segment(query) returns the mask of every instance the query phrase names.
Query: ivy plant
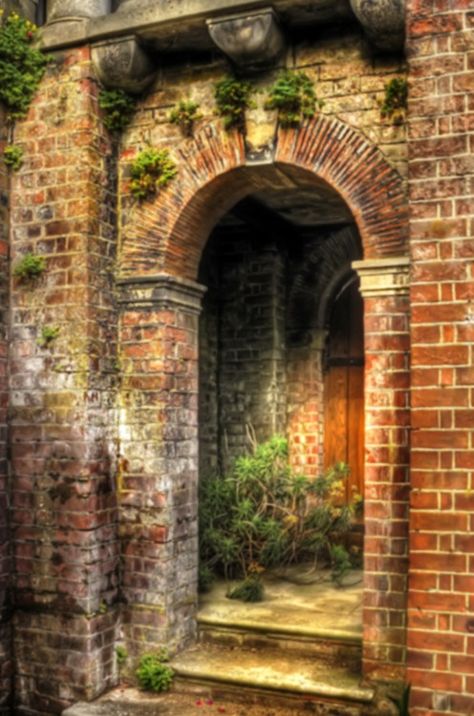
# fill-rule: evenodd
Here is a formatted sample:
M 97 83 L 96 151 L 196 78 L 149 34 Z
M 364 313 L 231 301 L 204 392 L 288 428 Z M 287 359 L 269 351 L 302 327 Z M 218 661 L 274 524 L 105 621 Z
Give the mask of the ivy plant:
M 119 89 L 106 90 L 101 88 L 99 95 L 99 105 L 104 113 L 104 125 L 112 132 L 120 132 L 129 124 L 134 113 L 136 105 L 135 99 L 123 90 Z
M 23 117 L 27 111 L 44 73 L 49 58 L 33 45 L 38 29 L 33 23 L 13 13 L 4 20 L 0 28 L 0 100 L 6 107 L 11 121 Z
M 266 109 L 277 110 L 280 125 L 284 128 L 296 127 L 300 125 L 304 118 L 309 118 L 313 117 L 318 107 L 322 107 L 322 102 L 318 99 L 311 79 L 304 73 L 291 70 L 283 70 L 279 74 L 275 82 L 270 89 L 268 99 L 265 105 Z
M 192 136 L 194 125 L 202 116 L 199 112 L 199 104 L 191 100 L 181 100 L 172 110 L 169 114 L 169 121 L 174 124 L 178 125 L 184 136 Z
M 45 271 L 46 267 L 45 257 L 34 254 L 30 252 L 26 254 L 15 264 L 13 271 L 14 276 L 22 280 L 29 280 L 37 278 Z
M 230 77 L 225 77 L 215 85 L 215 91 L 216 111 L 218 115 L 223 118 L 225 130 L 237 129 L 243 133 L 245 132 L 245 111 L 254 105 L 251 98 L 255 90 L 251 83 Z
M 131 176 L 130 189 L 133 196 L 139 200 L 151 199 L 159 190 L 167 185 L 175 176 L 177 172 L 177 168 L 166 149 L 160 150 L 152 147 L 148 147 L 137 155 L 132 164 L 130 172 Z
M 263 597 L 260 581 L 263 570 L 310 559 L 319 564 L 331 567 L 334 581 L 339 585 L 352 564 L 344 545 L 346 536 L 353 524 L 353 517 L 360 497 L 347 504 L 343 502 L 344 482 L 349 469 L 341 463 L 314 480 L 293 473 L 289 465 L 287 440 L 277 435 L 265 443 L 255 446 L 251 454 L 238 457 L 228 474 L 212 476 L 200 482 L 200 558 L 207 569 L 226 578 L 243 578 L 244 582 L 228 596 L 255 601 Z
M 10 144 L 5 148 L 4 153 L 4 163 L 14 171 L 18 171 L 21 167 L 23 163 L 23 157 L 24 153 L 22 148 L 17 145 Z
M 162 649 L 157 653 L 144 655 L 140 660 L 136 673 L 137 678 L 142 689 L 149 691 L 160 692 L 169 690 L 174 676 L 174 670 L 166 663 L 169 659 L 166 649 Z
M 385 85 L 385 93 L 384 100 L 381 106 L 381 114 L 383 118 L 388 118 L 398 124 L 402 122 L 407 108 L 408 96 L 408 84 L 405 78 L 398 77 L 391 80 Z

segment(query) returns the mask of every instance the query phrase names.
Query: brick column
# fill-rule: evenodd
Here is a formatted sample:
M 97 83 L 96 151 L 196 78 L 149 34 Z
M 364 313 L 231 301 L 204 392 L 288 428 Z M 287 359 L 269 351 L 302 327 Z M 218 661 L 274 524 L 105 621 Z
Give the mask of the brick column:
M 291 464 L 296 472 L 310 476 L 317 476 L 323 468 L 323 446 L 322 441 L 324 428 L 322 359 L 327 333 L 325 329 L 308 332 L 306 345 L 288 346 L 287 373 L 288 416 L 287 428 L 289 443 Z
M 359 273 L 364 304 L 365 348 L 365 520 L 364 569 L 364 673 L 370 679 L 403 678 L 405 665 L 405 632 L 408 553 L 409 441 L 409 258 L 397 257 L 392 259 L 357 261 L 352 264 Z
M 124 615 L 124 636 L 130 653 L 139 654 L 153 646 L 166 645 L 172 652 L 194 637 L 197 600 L 197 556 L 198 416 L 198 323 L 203 289 L 199 284 L 161 275 L 144 279 L 121 280 L 121 363 L 123 379 L 120 397 L 119 429 L 121 462 L 119 486 L 120 532 L 122 538 Z

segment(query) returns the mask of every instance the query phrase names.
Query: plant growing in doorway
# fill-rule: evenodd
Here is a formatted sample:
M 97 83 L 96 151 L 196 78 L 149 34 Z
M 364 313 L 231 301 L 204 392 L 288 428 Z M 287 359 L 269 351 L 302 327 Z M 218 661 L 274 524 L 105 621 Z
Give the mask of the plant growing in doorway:
M 322 107 L 323 103 L 317 98 L 313 83 L 306 73 L 286 69 L 280 72 L 275 82 L 270 89 L 268 99 L 265 105 L 266 109 L 277 110 L 279 123 L 282 128 L 298 127 L 304 119 L 313 117 L 317 109 Z
M 169 657 L 167 651 L 162 648 L 159 652 L 150 654 L 145 654 L 140 660 L 136 673 L 137 678 L 141 688 L 148 691 L 161 692 L 169 690 L 174 676 L 174 670 L 168 665 Z
M 168 118 L 171 123 L 178 125 L 183 135 L 187 137 L 192 136 L 195 122 L 199 121 L 203 117 L 199 111 L 199 104 L 191 100 L 181 100 L 173 109 L 169 114 Z
M 103 121 L 106 128 L 112 132 L 117 133 L 123 130 L 130 122 L 135 111 L 136 105 L 135 99 L 123 90 L 117 89 L 110 90 L 102 89 L 99 94 L 99 105 L 104 113 L 104 117 Z
M 160 189 L 168 185 L 177 173 L 177 168 L 170 156 L 168 149 L 159 150 L 152 147 L 148 147 L 139 153 L 134 160 L 131 166 L 130 173 L 131 177 L 130 190 L 134 197 L 141 201 L 153 198 Z
M 236 129 L 245 134 L 245 111 L 253 106 L 253 102 L 251 98 L 256 90 L 250 82 L 236 79 L 232 77 L 225 77 L 215 85 L 216 114 L 223 118 L 224 128 L 228 131 L 232 129 Z

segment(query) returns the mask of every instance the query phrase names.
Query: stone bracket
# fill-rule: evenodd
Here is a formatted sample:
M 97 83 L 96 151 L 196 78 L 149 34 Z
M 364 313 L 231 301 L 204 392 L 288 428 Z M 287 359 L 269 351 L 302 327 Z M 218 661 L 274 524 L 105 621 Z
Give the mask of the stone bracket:
M 410 283 L 410 258 L 403 256 L 390 258 L 361 260 L 352 262 L 352 267 L 358 274 L 360 278 L 360 292 L 364 298 L 393 295 L 408 294 Z
M 232 60 L 234 64 L 243 69 L 252 71 L 275 64 L 285 49 L 285 40 L 274 10 L 270 6 L 256 11 L 230 15 L 213 19 L 207 20 L 207 24 L 210 36 L 217 47 Z
M 153 63 L 141 46 L 135 36 L 127 36 L 98 43 L 92 46 L 92 60 L 98 76 L 102 83 L 108 88 L 121 89 L 133 94 L 139 94 L 153 81 L 155 70 Z
M 406 4 L 405 0 L 350 0 L 352 9 L 371 41 L 382 50 L 398 50 L 403 48 L 405 36 L 405 22 Z
M 207 290 L 205 286 L 192 281 L 164 274 L 117 279 L 119 294 L 118 302 L 122 310 L 131 309 L 176 309 L 199 315 L 201 311 L 202 298 Z

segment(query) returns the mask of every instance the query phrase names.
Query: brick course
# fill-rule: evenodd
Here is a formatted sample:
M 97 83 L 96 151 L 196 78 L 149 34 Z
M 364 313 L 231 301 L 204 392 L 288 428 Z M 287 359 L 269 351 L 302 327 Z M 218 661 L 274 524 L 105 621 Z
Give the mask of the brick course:
M 473 662 L 469 655 L 473 652 L 472 553 L 472 466 L 473 435 L 472 310 L 473 287 L 472 248 L 473 108 L 469 93 L 472 89 L 472 74 L 469 70 L 473 43 L 471 2 L 435 2 L 431 0 L 412 0 L 408 5 L 408 43 L 410 94 L 408 131 L 412 270 L 412 425 L 410 546 L 410 584 L 408 618 L 408 679 L 413 683 L 413 716 L 472 713 L 474 706 Z

